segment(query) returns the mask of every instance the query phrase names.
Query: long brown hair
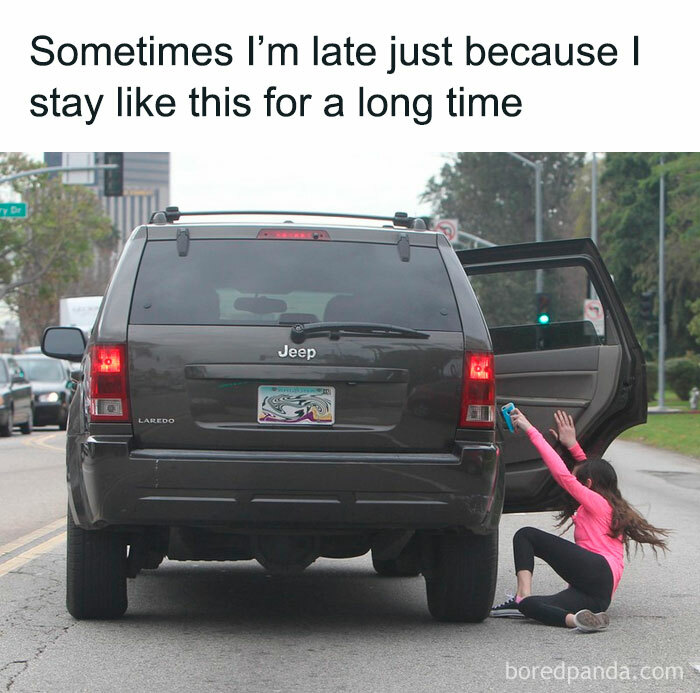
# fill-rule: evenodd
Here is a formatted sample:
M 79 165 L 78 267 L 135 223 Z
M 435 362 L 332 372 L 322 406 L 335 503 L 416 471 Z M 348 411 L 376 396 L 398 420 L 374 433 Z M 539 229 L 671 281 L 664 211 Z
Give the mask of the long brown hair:
M 576 468 L 575 475 L 582 484 L 586 484 L 591 479 L 591 489 L 607 500 L 612 509 L 612 517 L 609 535 L 614 538 L 622 537 L 628 559 L 630 554 L 630 543 L 635 542 L 635 550 L 645 544 L 650 545 L 656 556 L 658 548 L 666 552 L 668 548 L 666 539 L 671 531 L 653 526 L 634 508 L 622 497 L 618 487 L 617 475 L 612 465 L 607 460 L 594 458 L 587 460 Z M 561 527 L 572 518 L 580 504 L 569 495 L 557 517 L 557 526 Z

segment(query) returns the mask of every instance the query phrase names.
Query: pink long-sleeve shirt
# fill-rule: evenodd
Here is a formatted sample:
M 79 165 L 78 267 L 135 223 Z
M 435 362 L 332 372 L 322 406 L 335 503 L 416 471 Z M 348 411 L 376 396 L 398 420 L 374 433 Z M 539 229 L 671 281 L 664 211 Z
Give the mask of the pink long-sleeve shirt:
M 612 519 L 612 508 L 604 497 L 581 483 L 568 469 L 562 460 L 536 428 L 532 427 L 528 431 L 528 436 L 538 451 L 557 483 L 581 504 L 573 516 L 575 543 L 581 547 L 601 555 L 608 561 L 613 575 L 613 592 L 616 590 L 624 569 L 624 545 L 621 537 L 611 537 L 609 533 Z M 570 450 L 575 460 L 582 461 L 586 459 L 585 454 L 577 442 Z

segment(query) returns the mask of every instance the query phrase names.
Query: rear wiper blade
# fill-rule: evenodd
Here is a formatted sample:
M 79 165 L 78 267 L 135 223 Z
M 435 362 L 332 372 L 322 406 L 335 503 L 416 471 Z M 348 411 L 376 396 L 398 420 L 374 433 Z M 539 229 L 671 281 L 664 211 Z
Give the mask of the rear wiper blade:
M 302 343 L 305 338 L 316 334 L 329 333 L 331 339 L 338 340 L 341 332 L 347 334 L 389 336 L 393 335 L 419 339 L 428 339 L 430 334 L 409 328 L 385 323 L 337 322 L 324 321 L 320 322 L 294 325 L 291 330 L 291 339 L 296 343 Z

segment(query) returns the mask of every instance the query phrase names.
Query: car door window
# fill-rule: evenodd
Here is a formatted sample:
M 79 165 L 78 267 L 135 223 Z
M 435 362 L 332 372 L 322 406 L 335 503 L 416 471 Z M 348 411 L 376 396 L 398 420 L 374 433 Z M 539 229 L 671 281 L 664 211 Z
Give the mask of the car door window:
M 588 273 L 582 265 L 499 272 L 470 276 L 472 286 L 477 296 L 492 337 L 495 354 L 519 353 L 591 346 L 605 344 L 605 314 L 600 300 L 588 298 L 591 291 Z
M 8 373 L 7 369 L 3 360 L 0 360 L 0 383 L 7 383 L 9 379 Z

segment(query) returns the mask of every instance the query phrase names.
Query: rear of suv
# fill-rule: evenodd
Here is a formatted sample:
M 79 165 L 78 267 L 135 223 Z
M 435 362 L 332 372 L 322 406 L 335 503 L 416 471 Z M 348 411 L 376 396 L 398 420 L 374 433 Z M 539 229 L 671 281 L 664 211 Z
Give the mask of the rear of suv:
M 620 431 L 644 419 L 645 406 L 642 356 L 602 261 L 589 241 L 537 244 L 455 253 L 443 235 L 419 229 L 423 222 L 397 214 L 383 227 L 320 224 L 176 223 L 184 214 L 171 207 L 131 234 L 111 282 L 86 349 L 79 329 L 49 327 L 42 342 L 45 354 L 80 361 L 83 375 L 71 406 L 67 448 L 69 494 L 67 606 L 75 618 L 113 618 L 127 609 L 126 581 L 143 569 L 155 569 L 162 560 L 258 560 L 268 572 L 301 571 L 319 557 L 344 558 L 371 553 L 376 572 L 388 576 L 424 574 L 430 613 L 441 621 L 480 621 L 489 613 L 496 581 L 498 525 L 502 510 L 552 508 L 559 496 L 531 450 L 498 431 L 496 408 L 506 394 L 537 419 L 568 407 L 599 446 L 606 446 Z M 604 339 L 579 320 L 490 332 L 467 274 L 496 276 L 496 294 L 510 287 L 502 272 L 530 270 L 540 273 L 549 265 L 581 267 L 606 306 Z

